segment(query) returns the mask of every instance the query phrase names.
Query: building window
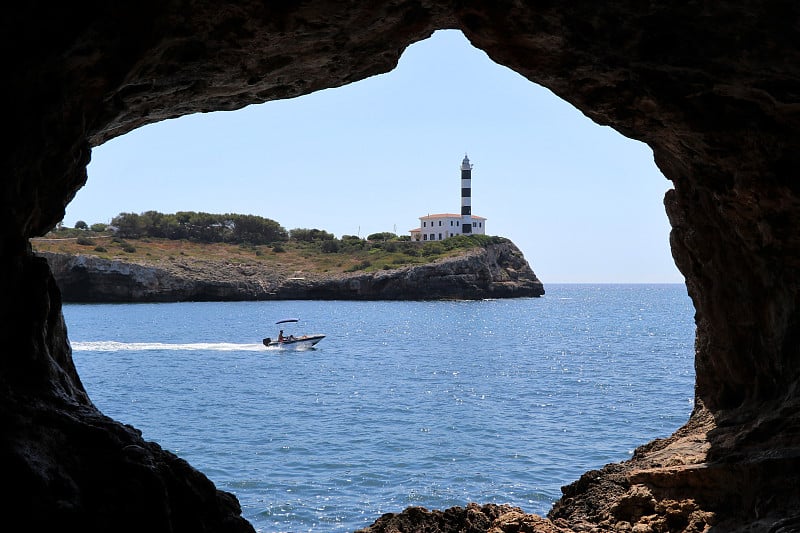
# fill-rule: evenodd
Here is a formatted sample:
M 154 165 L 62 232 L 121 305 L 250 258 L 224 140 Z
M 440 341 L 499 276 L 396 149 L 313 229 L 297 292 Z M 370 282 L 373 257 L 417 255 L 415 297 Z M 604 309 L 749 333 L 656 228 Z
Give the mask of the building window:
M 439 240 L 442 240 L 442 234 L 440 233 L 438 234 Z
M 450 226 L 453 226 L 453 220 L 450 220 Z
M 433 241 L 435 240 L 435 234 L 431 233 L 433 234 L 430 234 L 430 240 Z
M 460 221 L 456 221 L 456 226 L 459 226 L 460 225 Z
M 439 227 L 440 226 L 442 225 L 442 221 L 440 219 L 438 222 Z
M 426 221 L 423 221 L 423 227 L 426 227 Z

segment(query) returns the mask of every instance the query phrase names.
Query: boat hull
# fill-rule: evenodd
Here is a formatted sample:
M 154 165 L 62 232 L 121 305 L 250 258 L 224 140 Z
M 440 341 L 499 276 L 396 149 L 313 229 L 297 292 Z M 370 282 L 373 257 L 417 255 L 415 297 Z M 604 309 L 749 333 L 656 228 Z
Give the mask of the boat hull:
M 305 335 L 279 341 L 268 338 L 264 338 L 262 342 L 267 348 L 290 349 L 299 350 L 312 348 L 326 336 L 318 333 L 313 335 Z

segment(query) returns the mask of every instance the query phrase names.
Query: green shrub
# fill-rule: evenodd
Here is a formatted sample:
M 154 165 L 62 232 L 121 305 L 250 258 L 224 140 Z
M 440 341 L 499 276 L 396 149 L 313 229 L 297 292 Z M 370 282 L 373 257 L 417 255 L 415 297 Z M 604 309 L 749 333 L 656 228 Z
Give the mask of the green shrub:
M 372 241 L 379 241 L 377 240 L 385 241 L 398 238 L 396 234 L 391 232 L 381 232 L 379 233 L 374 233 L 367 236 L 367 240 Z
M 334 235 L 326 231 L 318 229 L 296 228 L 289 231 L 290 239 L 294 241 L 302 241 L 309 242 L 329 240 L 335 239 Z
M 85 246 L 94 246 L 95 244 L 91 239 L 84 237 L 81 236 L 76 238 L 76 242 L 78 245 Z
M 425 256 L 429 256 L 438 255 L 444 253 L 444 246 L 439 243 L 428 243 L 423 246 L 422 253 Z
M 344 270 L 346 271 L 344 272 L 355 272 L 361 270 L 367 269 L 371 266 L 371 262 L 369 260 L 365 260 Z
M 324 253 L 335 253 L 339 251 L 340 247 L 338 240 L 326 240 L 321 243 L 320 249 Z
M 286 252 L 285 248 L 281 245 L 279 244 L 275 244 L 274 246 L 273 244 L 272 251 L 275 253 L 284 253 Z
M 345 253 L 350 252 L 354 252 L 365 249 L 366 245 L 367 245 L 366 241 L 356 236 L 350 235 L 343 235 L 340 241 L 340 250 L 338 251 Z
M 126 243 L 126 244 L 122 246 L 122 250 L 127 253 L 134 253 L 136 252 L 136 248 L 135 247 L 131 245 Z
M 94 251 L 101 253 L 103 253 L 107 252 L 107 249 L 102 246 L 96 246 L 94 249 Z

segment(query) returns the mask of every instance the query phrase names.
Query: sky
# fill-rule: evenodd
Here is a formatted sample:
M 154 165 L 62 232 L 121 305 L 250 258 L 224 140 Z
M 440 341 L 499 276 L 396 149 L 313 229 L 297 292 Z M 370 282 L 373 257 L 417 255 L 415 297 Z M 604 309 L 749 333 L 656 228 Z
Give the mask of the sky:
M 519 247 L 546 289 L 548 283 L 684 283 L 668 250 L 669 225 L 662 201 L 671 184 L 655 166 L 650 147 L 595 123 L 565 101 L 509 69 L 492 62 L 485 53 L 471 46 L 461 32 L 447 29 L 407 48 L 394 71 L 345 86 L 291 99 L 250 106 L 237 111 L 196 114 L 145 126 L 93 149 L 87 184 L 67 207 L 63 225 L 73 228 L 76 221 L 109 223 L 119 213 L 198 211 L 257 215 L 274 220 L 287 229 L 320 228 L 338 237 L 390 231 L 402 235 L 419 226 L 420 215 L 461 212 L 460 163 L 466 153 L 472 163 L 472 213 L 486 218 L 486 234 L 508 237 Z

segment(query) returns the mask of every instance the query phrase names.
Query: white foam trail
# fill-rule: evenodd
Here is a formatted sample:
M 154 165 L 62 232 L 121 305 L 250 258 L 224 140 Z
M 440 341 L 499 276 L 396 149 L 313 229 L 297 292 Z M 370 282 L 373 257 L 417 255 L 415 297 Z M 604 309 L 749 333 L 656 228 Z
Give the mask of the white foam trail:
M 150 350 L 169 351 L 260 351 L 266 349 L 262 344 L 212 343 L 191 343 L 183 344 L 161 343 L 125 343 L 113 341 L 93 341 L 81 342 L 71 342 L 73 351 L 87 351 L 108 352 L 131 351 L 146 351 Z

